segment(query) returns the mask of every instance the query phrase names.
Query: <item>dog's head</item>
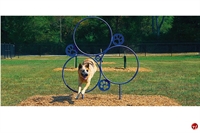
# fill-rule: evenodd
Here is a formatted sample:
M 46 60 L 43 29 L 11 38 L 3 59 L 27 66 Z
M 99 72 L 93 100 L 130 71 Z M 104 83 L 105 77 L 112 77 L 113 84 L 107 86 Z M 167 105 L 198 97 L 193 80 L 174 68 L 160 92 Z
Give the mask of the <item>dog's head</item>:
M 78 71 L 79 74 L 82 78 L 87 79 L 87 78 L 89 74 L 89 64 L 84 64 L 86 65 L 79 64 Z

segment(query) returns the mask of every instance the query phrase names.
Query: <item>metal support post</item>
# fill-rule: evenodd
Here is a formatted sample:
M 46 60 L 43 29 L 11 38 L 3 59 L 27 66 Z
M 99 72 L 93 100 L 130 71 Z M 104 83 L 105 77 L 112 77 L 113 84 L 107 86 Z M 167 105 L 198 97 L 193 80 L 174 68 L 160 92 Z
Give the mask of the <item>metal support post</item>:
M 121 84 L 119 84 L 119 100 L 121 100 L 122 96 Z

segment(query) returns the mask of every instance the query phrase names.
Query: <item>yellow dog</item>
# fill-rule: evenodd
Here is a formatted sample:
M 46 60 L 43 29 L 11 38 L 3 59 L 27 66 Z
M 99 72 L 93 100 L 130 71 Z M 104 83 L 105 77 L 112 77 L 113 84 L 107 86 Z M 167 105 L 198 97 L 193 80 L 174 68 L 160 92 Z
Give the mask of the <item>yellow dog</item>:
M 78 93 L 76 97 L 76 99 L 78 99 L 80 94 L 82 94 L 82 98 L 84 98 L 85 91 L 87 90 L 90 84 L 92 78 L 97 70 L 96 64 L 92 59 L 88 58 L 89 59 L 85 59 L 82 64 L 79 64 L 78 71 Z M 82 87 L 81 87 L 83 83 L 86 83 L 86 85 L 83 89 L 82 91 Z

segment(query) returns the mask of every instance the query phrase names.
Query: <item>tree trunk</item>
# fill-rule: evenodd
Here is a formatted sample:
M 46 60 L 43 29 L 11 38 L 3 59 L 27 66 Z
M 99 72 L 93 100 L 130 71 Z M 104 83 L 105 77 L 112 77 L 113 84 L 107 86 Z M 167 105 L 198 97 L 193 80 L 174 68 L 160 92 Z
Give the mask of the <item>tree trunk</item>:
M 160 35 L 160 30 L 162 25 L 164 21 L 164 16 L 163 16 L 161 21 L 159 25 L 158 18 L 158 16 L 156 16 L 156 23 L 157 37 L 161 36 Z
M 60 27 L 59 25 L 60 29 L 60 42 L 62 42 L 62 20 L 61 15 L 59 20 L 60 22 Z
M 154 16 L 152 16 L 152 30 L 153 36 L 155 33 L 155 29 L 154 20 Z

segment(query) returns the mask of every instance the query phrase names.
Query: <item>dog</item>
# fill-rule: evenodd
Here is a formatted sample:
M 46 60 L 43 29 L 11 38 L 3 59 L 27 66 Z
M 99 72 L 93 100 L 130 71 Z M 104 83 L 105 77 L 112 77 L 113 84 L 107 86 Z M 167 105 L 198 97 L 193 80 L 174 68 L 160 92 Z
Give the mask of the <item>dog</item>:
M 97 70 L 97 68 L 96 64 L 92 59 L 88 58 L 84 60 L 82 64 L 79 64 L 78 71 L 78 93 L 76 97 L 76 99 L 78 99 L 80 94 L 82 95 L 82 100 L 84 97 L 84 95 L 89 86 L 90 86 L 91 80 L 92 79 L 94 75 Z M 86 83 L 86 85 L 83 89 L 82 91 L 82 87 L 81 87 L 83 83 Z

